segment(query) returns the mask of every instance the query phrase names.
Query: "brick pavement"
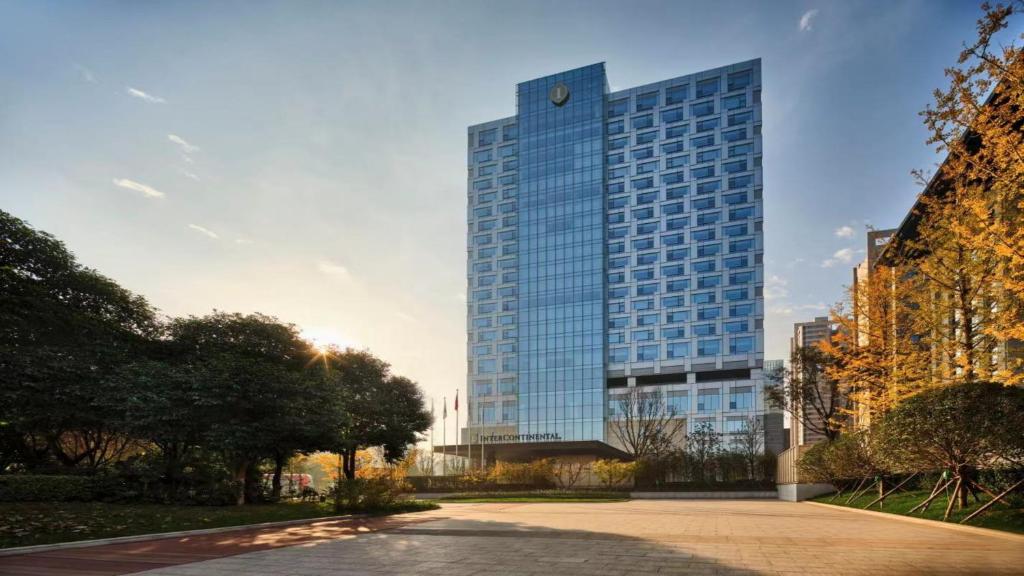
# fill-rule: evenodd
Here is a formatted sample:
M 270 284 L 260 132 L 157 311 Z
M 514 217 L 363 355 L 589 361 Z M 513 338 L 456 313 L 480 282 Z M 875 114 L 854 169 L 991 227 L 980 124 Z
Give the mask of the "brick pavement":
M 219 576 L 233 574 L 276 576 L 396 574 L 460 576 L 481 575 L 545 575 L 756 574 L 993 574 L 1024 574 L 1024 546 L 1020 541 L 962 532 L 802 504 L 774 501 L 636 501 L 621 503 L 585 504 L 446 504 L 442 510 L 417 515 L 419 519 L 437 519 L 338 541 L 325 541 L 146 572 L 147 576 Z

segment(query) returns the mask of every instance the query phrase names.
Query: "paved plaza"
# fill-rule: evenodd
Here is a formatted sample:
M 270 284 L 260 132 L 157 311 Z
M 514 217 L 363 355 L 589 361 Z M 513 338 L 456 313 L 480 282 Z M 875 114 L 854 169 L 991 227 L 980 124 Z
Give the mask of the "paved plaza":
M 777 574 L 1024 574 L 1024 540 L 986 536 L 812 505 L 767 501 L 636 501 L 619 503 L 487 504 L 445 504 L 441 510 L 413 515 L 417 522 L 380 531 L 250 553 L 145 572 L 146 576 L 218 576 L 227 575 L 274 576 L 395 574 L 456 576 L 483 575 L 514 575 Z

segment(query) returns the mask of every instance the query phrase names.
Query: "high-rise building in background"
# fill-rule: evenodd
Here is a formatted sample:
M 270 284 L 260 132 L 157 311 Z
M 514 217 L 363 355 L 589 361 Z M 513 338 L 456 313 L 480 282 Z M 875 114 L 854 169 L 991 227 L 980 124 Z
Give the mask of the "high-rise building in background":
M 596 64 L 517 84 L 517 115 L 468 128 L 468 383 L 470 414 L 462 441 L 486 446 L 488 460 L 563 454 L 618 455 L 607 424 L 616 417 L 616 395 L 635 387 L 660 391 L 678 418 L 687 418 L 688 427 L 705 422 L 726 435 L 741 430 L 749 416 L 764 418 L 769 450 L 782 449 L 782 415 L 766 409 L 763 393 L 763 281 L 761 91 L 759 59 L 611 93 L 603 64 Z
M 825 427 L 821 409 L 815 409 L 814 405 L 829 406 L 832 401 L 832 387 L 822 381 L 815 394 L 806 394 L 808 398 L 803 398 L 803 405 L 798 404 L 791 409 L 792 416 L 789 429 L 789 446 L 803 446 L 813 444 L 825 439 L 821 431 Z M 791 362 L 797 362 L 799 349 L 812 347 L 821 342 L 829 341 L 832 336 L 832 328 L 828 317 L 816 317 L 813 321 L 794 324 L 794 334 L 790 341 L 791 347 Z M 819 370 L 821 367 L 802 367 L 795 364 L 790 369 L 798 373 L 803 370 Z M 786 385 L 792 385 L 791 381 Z

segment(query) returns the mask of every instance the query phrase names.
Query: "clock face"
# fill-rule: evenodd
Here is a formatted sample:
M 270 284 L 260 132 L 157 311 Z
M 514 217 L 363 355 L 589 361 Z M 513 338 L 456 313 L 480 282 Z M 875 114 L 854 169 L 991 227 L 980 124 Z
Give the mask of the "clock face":
M 569 99 L 569 89 L 564 83 L 558 82 L 550 89 L 549 96 L 551 102 L 557 106 L 561 106 Z

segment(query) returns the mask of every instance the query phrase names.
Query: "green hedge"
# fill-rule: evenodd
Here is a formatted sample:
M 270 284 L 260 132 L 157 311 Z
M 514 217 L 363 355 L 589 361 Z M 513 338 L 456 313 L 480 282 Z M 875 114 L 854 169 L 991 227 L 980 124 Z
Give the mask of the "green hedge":
M 56 502 L 79 501 L 85 502 L 95 500 L 101 487 L 94 477 L 65 475 L 17 475 L 0 475 L 0 502 Z

